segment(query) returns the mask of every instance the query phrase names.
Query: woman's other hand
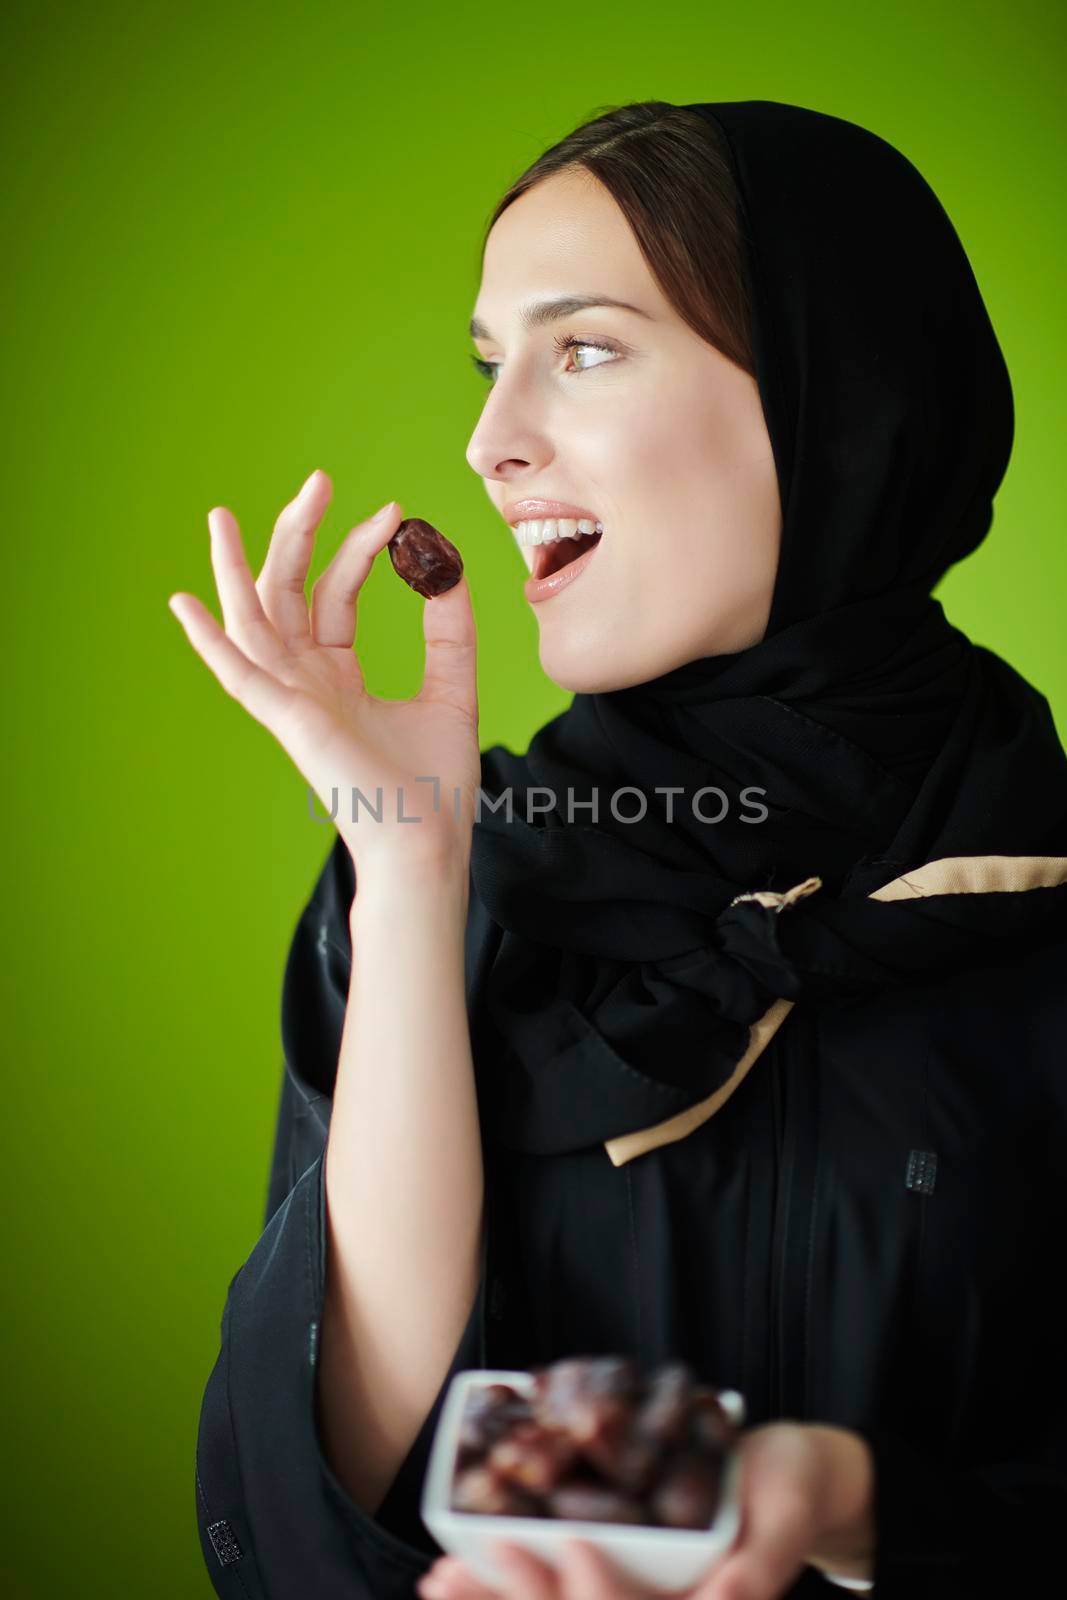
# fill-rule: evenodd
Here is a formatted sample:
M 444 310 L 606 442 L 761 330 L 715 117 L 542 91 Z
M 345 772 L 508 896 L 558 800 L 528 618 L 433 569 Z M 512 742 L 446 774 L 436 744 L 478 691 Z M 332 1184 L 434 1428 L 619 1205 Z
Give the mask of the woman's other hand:
M 608 1559 L 582 1540 L 567 1541 L 565 1561 L 558 1572 L 517 1546 L 500 1543 L 501 1565 L 507 1552 L 508 1587 L 492 1589 L 475 1580 L 463 1563 L 451 1557 L 439 1559 L 416 1587 L 423 1600 L 670 1600 L 780 1600 L 809 1563 L 841 1577 L 871 1578 L 875 1537 L 873 1456 L 861 1435 L 836 1426 L 780 1422 L 748 1430 L 740 1436 L 740 1527 L 733 1545 L 710 1568 L 698 1584 L 683 1591 L 649 1587 L 624 1576 Z
M 476 790 L 480 780 L 474 622 L 466 576 L 445 593 L 423 603 L 425 668 L 422 686 L 411 700 L 386 700 L 368 694 L 354 647 L 357 599 L 374 560 L 400 525 L 403 513 L 395 501 L 351 530 L 306 599 L 305 586 L 317 529 L 333 491 L 328 475 L 316 470 L 278 517 L 259 578 L 253 583 L 236 518 L 221 505 L 208 513 L 212 563 L 225 627 L 221 626 L 197 597 L 178 591 L 168 601 L 191 643 L 226 691 L 277 738 L 332 815 L 357 867 L 401 849 L 407 857 L 459 860 L 469 851 Z M 378 822 L 362 801 L 352 822 L 352 791 L 357 788 L 375 808 L 382 790 L 382 819 Z
M 700 1600 L 696 1589 L 683 1591 L 652 1588 L 625 1575 L 607 1557 L 585 1541 L 571 1539 L 564 1544 L 561 1568 L 557 1571 L 521 1547 L 502 1540 L 494 1549 L 494 1557 L 507 1577 L 505 1588 L 490 1588 L 475 1578 L 463 1563 L 454 1557 L 441 1557 L 416 1585 L 416 1593 L 425 1600 Z
M 735 1543 L 692 1592 L 692 1600 L 776 1600 L 787 1592 L 808 1564 L 841 1577 L 864 1579 L 872 1578 L 875 1537 L 873 1456 L 864 1438 L 850 1430 L 830 1425 L 778 1422 L 751 1429 L 741 1436 L 740 1529 Z

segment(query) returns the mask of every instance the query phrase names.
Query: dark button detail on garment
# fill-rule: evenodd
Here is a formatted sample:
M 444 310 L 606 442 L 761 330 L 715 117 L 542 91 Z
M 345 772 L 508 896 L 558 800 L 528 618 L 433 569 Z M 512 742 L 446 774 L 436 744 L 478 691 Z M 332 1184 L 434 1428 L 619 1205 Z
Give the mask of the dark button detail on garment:
M 929 1194 L 933 1192 L 936 1180 L 937 1156 L 935 1152 L 912 1150 L 909 1154 L 905 1182 L 907 1188 L 923 1194 Z
M 506 1285 L 500 1277 L 494 1277 L 490 1282 L 489 1303 L 489 1316 L 498 1321 L 502 1319 L 504 1315 L 507 1297 Z
M 243 1552 L 228 1521 L 220 1520 L 210 1525 L 207 1529 L 209 1539 L 222 1566 L 232 1565 L 242 1558 Z

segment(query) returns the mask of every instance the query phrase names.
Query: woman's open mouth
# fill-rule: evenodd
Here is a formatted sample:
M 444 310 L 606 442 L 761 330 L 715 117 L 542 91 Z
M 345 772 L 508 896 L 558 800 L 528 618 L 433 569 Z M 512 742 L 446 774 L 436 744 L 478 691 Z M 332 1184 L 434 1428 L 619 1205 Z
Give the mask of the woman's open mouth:
M 584 556 L 600 541 L 603 533 L 595 532 L 591 534 L 579 534 L 575 537 L 562 537 L 533 547 L 532 577 L 538 580 L 545 578 Z
M 579 581 L 582 574 L 595 559 L 597 549 L 602 539 L 602 531 L 573 538 L 567 538 L 534 547 L 533 571 L 524 584 L 524 595 L 531 604 L 537 604 L 548 600 Z
M 515 520 L 513 529 L 518 544 L 531 549 L 531 574 L 524 586 L 524 594 L 531 604 L 546 600 L 574 582 L 587 567 L 603 535 L 603 524 L 591 514 Z

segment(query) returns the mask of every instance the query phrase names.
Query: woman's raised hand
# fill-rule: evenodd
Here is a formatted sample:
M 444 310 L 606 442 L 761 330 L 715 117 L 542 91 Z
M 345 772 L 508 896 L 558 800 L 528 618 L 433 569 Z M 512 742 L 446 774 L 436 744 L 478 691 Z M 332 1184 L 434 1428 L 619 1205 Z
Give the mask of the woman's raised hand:
M 358 595 L 374 561 L 403 519 L 396 501 L 351 530 L 306 600 L 305 586 L 317 529 L 333 491 L 329 476 L 317 470 L 278 517 L 260 575 L 253 583 L 236 519 L 224 506 L 208 513 L 212 564 L 225 627 L 221 627 L 197 597 L 179 591 L 168 601 L 191 643 L 226 691 L 277 738 L 330 813 L 358 868 L 399 851 L 416 860 L 465 860 L 469 847 L 480 768 L 474 622 L 466 576 L 445 593 L 423 603 L 425 666 L 422 686 L 411 700 L 383 700 L 368 693 L 354 647 Z M 353 823 L 352 790 L 362 792 Z M 379 822 L 367 806 L 382 810 Z

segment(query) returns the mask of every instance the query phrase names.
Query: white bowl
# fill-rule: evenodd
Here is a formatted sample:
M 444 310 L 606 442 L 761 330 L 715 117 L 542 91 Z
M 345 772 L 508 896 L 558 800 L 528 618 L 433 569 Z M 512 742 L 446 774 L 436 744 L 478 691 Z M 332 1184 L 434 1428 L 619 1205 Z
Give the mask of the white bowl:
M 478 1578 L 491 1585 L 504 1579 L 490 1552 L 500 1540 L 518 1544 L 554 1568 L 561 1566 L 565 1541 L 576 1539 L 595 1545 L 624 1573 L 654 1585 L 681 1588 L 696 1583 L 733 1542 L 739 1526 L 738 1485 L 739 1462 L 735 1450 L 727 1454 L 717 1515 L 708 1529 L 694 1530 L 576 1520 L 461 1512 L 450 1509 L 459 1427 L 471 1388 L 506 1383 L 521 1395 L 532 1394 L 535 1380 L 531 1372 L 476 1369 L 454 1375 L 442 1407 L 424 1480 L 420 1510 L 423 1521 L 444 1551 L 461 1559 Z M 740 1428 L 744 1420 L 744 1400 L 735 1390 L 715 1391 L 730 1419 Z

